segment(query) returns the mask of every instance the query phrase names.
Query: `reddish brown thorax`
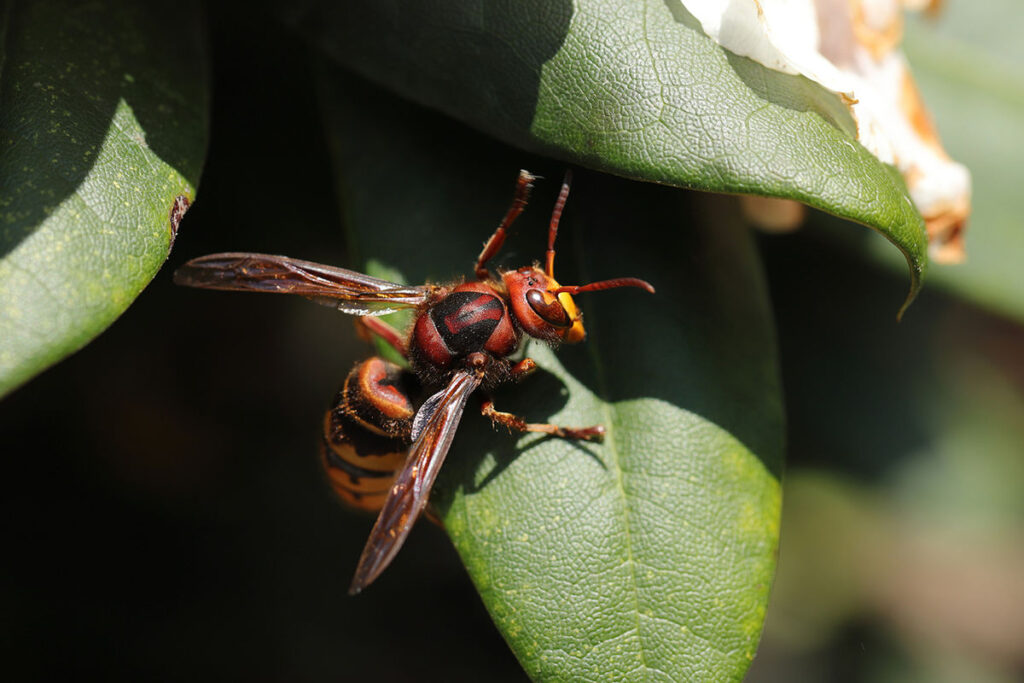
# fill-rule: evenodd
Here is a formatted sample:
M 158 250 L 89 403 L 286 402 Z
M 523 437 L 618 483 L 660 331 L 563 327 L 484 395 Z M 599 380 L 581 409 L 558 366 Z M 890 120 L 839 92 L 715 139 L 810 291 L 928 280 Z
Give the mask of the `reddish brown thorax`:
M 440 370 L 451 368 L 454 362 L 476 352 L 484 351 L 497 358 L 503 358 L 511 354 L 518 345 L 520 337 L 503 300 L 492 287 L 483 282 L 460 284 L 439 301 L 419 315 L 414 325 L 410 346 L 410 350 L 418 366 L 425 362 Z

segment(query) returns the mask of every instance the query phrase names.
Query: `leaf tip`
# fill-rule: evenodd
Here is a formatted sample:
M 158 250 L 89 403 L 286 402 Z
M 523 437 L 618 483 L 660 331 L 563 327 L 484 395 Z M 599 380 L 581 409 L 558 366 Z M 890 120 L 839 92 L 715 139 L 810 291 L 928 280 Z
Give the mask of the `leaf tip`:
M 922 287 L 926 261 L 914 261 L 909 254 L 905 254 L 907 259 L 911 281 L 909 290 L 905 299 L 898 311 L 896 316 L 897 322 L 901 322 L 905 313 L 921 291 Z

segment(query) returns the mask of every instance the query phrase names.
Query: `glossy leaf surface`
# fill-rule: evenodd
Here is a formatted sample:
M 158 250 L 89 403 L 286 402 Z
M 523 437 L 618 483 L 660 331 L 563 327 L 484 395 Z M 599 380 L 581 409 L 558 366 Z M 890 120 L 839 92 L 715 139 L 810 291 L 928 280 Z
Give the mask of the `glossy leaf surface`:
M 878 161 L 856 142 L 852 121 L 837 97 L 803 78 L 778 73 L 729 53 L 712 42 L 678 1 L 638 2 L 631 0 L 544 0 L 506 4 L 457 2 L 442 5 L 368 2 L 333 5 L 310 2 L 290 10 L 292 21 L 340 63 L 405 96 L 439 110 L 514 145 L 626 177 L 716 192 L 745 193 L 791 198 L 874 228 L 899 247 L 911 267 L 911 299 L 917 291 L 927 258 L 923 225 L 896 170 Z
M 782 418 L 773 333 L 760 270 L 750 239 L 723 200 L 582 172 L 577 175 L 557 244 L 556 275 L 565 284 L 625 275 L 647 278 L 659 289 L 654 296 L 633 289 L 579 295 L 590 337 L 583 344 L 554 351 L 534 342 L 526 350 L 542 368 L 520 385 L 500 389 L 496 406 L 530 419 L 572 425 L 605 424 L 609 437 L 600 446 L 497 432 L 469 406 L 433 499 L 491 615 L 529 675 L 546 680 L 720 680 L 741 678 L 755 652 L 775 563 L 780 497 Z M 417 282 L 469 273 L 478 250 L 506 209 L 519 166 L 545 177 L 506 245 L 500 264 L 517 267 L 543 255 L 547 219 L 564 168 L 497 144 L 354 79 L 329 74 L 325 97 L 340 179 L 339 192 L 354 244 L 374 274 Z M 361 599 L 389 588 L 387 573 Z
M 204 54 L 197 7 L 191 3 L 159 4 L 122 2 L 92 3 L 0 3 L 0 395 L 82 346 L 107 327 L 133 300 L 165 261 L 181 218 L 193 198 L 205 149 L 206 128 Z

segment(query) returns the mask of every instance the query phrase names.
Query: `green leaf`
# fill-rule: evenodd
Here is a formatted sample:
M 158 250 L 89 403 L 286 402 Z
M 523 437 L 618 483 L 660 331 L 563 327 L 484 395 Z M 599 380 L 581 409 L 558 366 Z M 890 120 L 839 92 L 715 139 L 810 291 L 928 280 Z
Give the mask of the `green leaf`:
M 874 228 L 901 249 L 908 263 L 912 281 L 907 303 L 917 294 L 927 259 L 924 226 L 896 169 L 882 164 L 854 140 L 852 121 L 836 96 L 803 78 L 777 73 L 726 51 L 712 42 L 677 0 L 638 2 L 634 0 L 537 0 L 500 5 L 474 2 L 424 3 L 348 2 L 328 7 L 314 1 L 292 11 L 292 21 L 335 59 L 376 82 L 512 144 L 625 177 L 704 190 L 791 198 Z
M 1024 252 L 1024 232 L 1020 227 L 1020 183 L 1021 151 L 1024 147 L 1024 55 L 1016 28 L 1020 23 L 1006 18 L 1020 15 L 1020 3 L 1005 0 L 983 3 L 949 3 L 936 22 L 925 25 L 916 22 L 908 27 L 906 50 L 926 102 L 935 116 L 944 145 L 952 157 L 967 165 L 973 176 L 973 210 L 966 237 L 967 261 L 959 266 L 938 268 L 933 271 L 942 286 L 1019 320 L 1024 320 L 1024 272 L 1021 268 L 1021 256 Z
M 136 3 L 126 1 L 105 3 L 0 3 L 0 396 L 90 341 L 122 313 L 163 264 L 172 243 L 180 219 L 193 197 L 206 147 L 206 86 L 198 8 L 192 3 Z
M 658 294 L 621 290 L 579 296 L 590 336 L 583 344 L 554 351 L 536 342 L 526 348 L 542 369 L 518 386 L 499 389 L 496 406 L 529 419 L 578 426 L 601 423 L 609 430 L 604 444 L 585 444 L 498 432 L 469 408 L 432 498 L 492 617 L 529 675 L 544 680 L 723 680 L 740 678 L 754 656 L 774 569 L 780 507 L 782 414 L 772 326 L 760 269 L 750 238 L 725 200 L 588 173 L 578 173 L 559 234 L 556 265 L 560 282 L 583 282 L 617 276 L 639 276 L 653 281 Z M 410 282 L 464 275 L 509 203 L 517 168 L 525 167 L 545 177 L 506 244 L 501 264 L 517 267 L 543 255 L 548 216 L 563 166 L 509 149 L 357 80 L 329 75 L 324 92 L 344 211 L 356 249 L 377 275 L 385 268 Z M 365 599 L 387 588 L 387 573 Z

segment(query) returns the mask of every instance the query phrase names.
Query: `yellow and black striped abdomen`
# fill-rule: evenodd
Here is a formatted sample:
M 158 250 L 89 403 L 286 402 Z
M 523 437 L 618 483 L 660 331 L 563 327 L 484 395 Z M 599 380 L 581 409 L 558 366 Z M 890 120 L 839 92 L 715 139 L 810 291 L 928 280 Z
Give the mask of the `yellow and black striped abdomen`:
M 336 493 L 346 504 L 362 510 L 375 511 L 382 507 L 397 472 L 404 464 L 409 446 L 411 426 L 415 410 L 409 394 L 417 389 L 415 377 L 405 369 L 376 356 L 356 365 L 349 374 L 331 409 L 325 414 L 323 440 L 321 449 L 323 466 Z

